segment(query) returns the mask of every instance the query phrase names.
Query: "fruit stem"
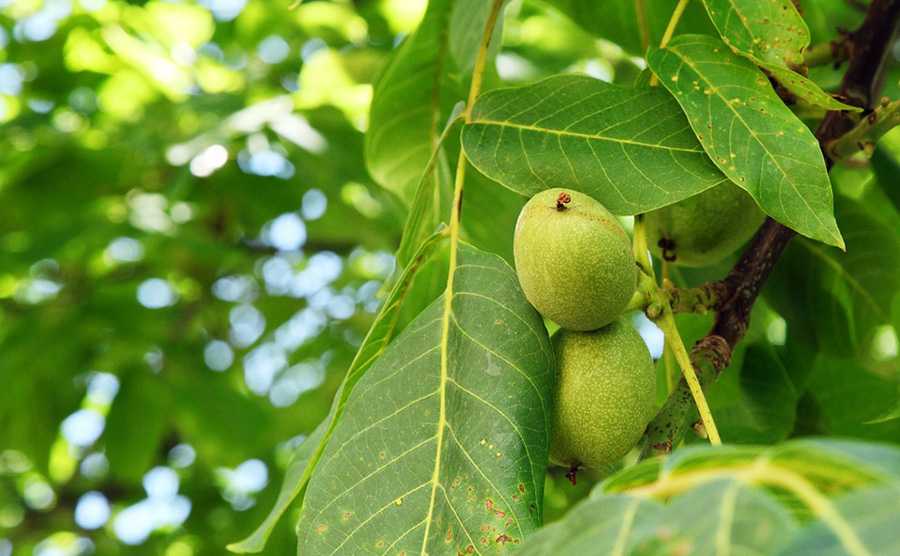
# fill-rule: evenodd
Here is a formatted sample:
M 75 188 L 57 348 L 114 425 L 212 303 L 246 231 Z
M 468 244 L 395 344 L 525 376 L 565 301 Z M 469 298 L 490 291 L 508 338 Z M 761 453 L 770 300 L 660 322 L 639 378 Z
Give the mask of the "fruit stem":
M 666 342 L 671 348 L 676 360 L 681 368 L 684 377 L 699 413 L 703 425 L 708 435 L 711 444 L 718 445 L 722 444 L 716 425 L 694 368 L 676 325 L 671 308 L 666 303 L 663 308 L 663 313 L 657 323 L 665 334 Z
M 633 252 L 635 260 L 639 268 L 643 273 L 651 278 L 655 287 L 655 275 L 649 253 L 645 228 L 644 215 L 640 213 L 634 217 L 633 238 Z

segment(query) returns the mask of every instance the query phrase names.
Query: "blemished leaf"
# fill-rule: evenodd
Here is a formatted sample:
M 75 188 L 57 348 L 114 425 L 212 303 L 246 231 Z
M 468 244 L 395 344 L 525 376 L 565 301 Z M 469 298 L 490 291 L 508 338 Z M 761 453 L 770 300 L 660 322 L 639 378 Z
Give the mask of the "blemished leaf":
M 813 81 L 790 69 L 773 65 L 764 65 L 765 69 L 786 89 L 798 98 L 810 105 L 822 108 L 826 110 L 845 110 L 859 112 L 861 108 L 842 103 L 824 91 Z
M 858 108 L 841 103 L 822 90 L 816 83 L 792 70 L 803 63 L 803 52 L 810 42 L 809 30 L 791 0 L 702 0 L 710 17 L 724 43 L 734 51 L 763 67 L 784 87 L 796 96 L 809 104 L 829 110 L 861 110 Z
M 737 51 L 762 63 L 769 63 L 782 66 L 803 64 L 802 52 L 810 42 L 809 30 L 791 0 L 703 0 L 710 18 L 726 45 Z
M 555 7 L 587 31 L 597 36 L 616 43 L 632 55 L 643 55 L 645 51 L 637 9 L 638 3 L 633 0 L 607 0 L 600 2 L 593 0 L 546 0 L 547 3 Z M 658 45 L 678 0 L 643 0 L 644 14 L 646 19 L 647 39 L 649 45 Z M 700 2 L 690 2 L 687 7 L 679 23 L 679 32 L 700 33 L 713 33 L 714 29 Z
M 840 195 L 837 199 L 836 213 L 847 236 L 847 251 L 843 252 L 799 237 L 789 245 L 770 278 L 765 294 L 775 309 L 783 315 L 792 334 L 823 352 L 840 356 L 855 354 L 866 355 L 878 326 L 889 324 L 897 327 L 900 323 L 891 313 L 891 306 L 900 288 L 900 237 L 891 225 L 878 219 L 865 205 Z
M 772 447 L 709 446 L 685 448 L 664 459 L 648 460 L 615 474 L 593 490 L 591 498 L 572 509 L 564 519 L 537 532 L 525 544 L 521 553 L 531 555 L 629 554 L 634 555 L 680 554 L 819 554 L 813 547 L 835 550 L 827 554 L 890 554 L 889 544 L 896 520 L 896 489 L 900 488 L 900 449 L 883 445 L 819 440 L 799 440 Z M 866 503 L 889 509 L 865 512 Z
M 435 254 L 444 241 L 445 236 L 439 230 L 424 241 L 408 265 L 400 274 L 354 358 L 335 397 L 328 415 L 298 448 L 293 456 L 276 503 L 267 517 L 254 532 L 246 538 L 228 546 L 229 550 L 240 553 L 260 552 L 281 517 L 305 488 L 343 413 L 353 388 L 363 375 L 381 355 L 399 331 L 402 311 L 414 309 L 418 312 L 433 299 L 423 294 L 431 287 L 421 291 L 423 295 L 408 296 L 414 288 L 418 272 Z
M 723 182 L 725 178 L 707 158 L 673 99 L 664 91 L 654 88 L 637 89 L 613 85 L 582 75 L 559 75 L 528 86 L 495 90 L 482 95 L 475 104 L 471 122 L 463 130 L 463 147 L 470 162 L 483 174 L 520 194 L 529 196 L 551 187 L 567 187 L 591 195 L 616 214 L 637 214 L 671 204 Z
M 498 257 L 461 244 L 449 305 L 442 296 L 418 316 L 360 379 L 309 484 L 299 526 L 299 552 L 314 554 L 397 553 L 498 552 L 519 542 L 540 523 L 543 483 L 549 440 L 549 396 L 556 369 L 544 323 L 522 295 L 514 271 Z
M 394 54 L 375 86 L 370 112 L 369 128 L 365 136 L 366 165 L 378 184 L 397 194 L 407 204 L 412 204 L 418 181 L 438 143 L 441 130 L 456 103 L 465 99 L 466 74 L 459 69 L 473 63 L 458 57 L 475 55 L 480 34 L 445 32 L 453 12 L 467 11 L 480 15 L 482 22 L 469 22 L 480 30 L 487 15 L 481 0 L 431 0 L 418 28 Z M 450 47 L 451 35 L 453 39 L 452 56 Z
M 772 89 L 764 74 L 749 61 L 734 54 L 717 38 L 698 35 L 680 35 L 665 48 L 651 51 L 648 60 L 650 67 L 681 106 L 698 138 L 715 164 L 733 181 L 752 195 L 763 210 L 776 220 L 811 238 L 843 248 L 844 243 L 834 218 L 832 192 L 822 153 L 813 134 L 783 103 Z

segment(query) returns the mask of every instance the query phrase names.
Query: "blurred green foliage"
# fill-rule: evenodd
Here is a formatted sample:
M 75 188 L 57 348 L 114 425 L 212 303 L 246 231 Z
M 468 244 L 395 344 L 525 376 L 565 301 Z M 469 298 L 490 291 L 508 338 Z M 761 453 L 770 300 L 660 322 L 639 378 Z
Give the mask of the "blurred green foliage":
M 363 148 L 374 84 L 397 46 L 414 31 L 426 10 L 425 0 L 285 1 L 0 0 L 0 555 L 161 554 L 168 556 L 216 555 L 257 527 L 273 504 L 293 448 L 319 423 L 383 297 L 410 200 L 377 185 L 367 169 Z M 734 368 L 710 396 L 725 431 L 758 442 L 775 442 L 793 434 L 830 433 L 897 441 L 897 419 L 870 426 L 861 423 L 889 414 L 897 398 L 896 333 L 852 308 L 854 296 L 843 291 L 811 301 L 785 294 L 797 288 L 833 293 L 844 286 L 826 270 L 844 266 L 842 254 L 829 252 L 820 273 L 798 277 L 790 265 L 778 274 Z M 511 1 L 487 86 L 531 81 L 560 72 L 581 72 L 609 81 L 631 84 L 644 66 L 627 13 L 602 31 L 591 15 L 583 29 L 566 17 L 593 13 L 581 1 L 541 2 Z M 900 155 L 896 136 L 889 136 L 876 151 L 874 169 L 835 170 L 847 210 L 878 212 L 878 230 L 898 230 L 896 187 Z M 523 199 L 473 173 L 463 213 L 466 239 L 509 258 L 513 219 Z M 557 519 L 604 474 L 596 473 L 571 490 L 562 474 L 548 474 L 547 520 Z M 815 42 L 833 38 L 836 25 L 855 26 L 859 11 L 812 8 L 806 15 Z M 824 307 L 854 324 L 855 337 L 826 327 L 796 304 L 822 301 Z M 265 553 L 293 554 L 295 514 L 278 525 Z M 899 298 L 882 293 L 879 305 L 891 323 L 900 322 Z M 849 367 L 855 372 L 847 397 L 837 386 Z M 690 29 L 709 28 L 701 12 L 691 12 Z M 885 395 L 859 413 L 873 388 Z M 700 274 L 685 273 L 677 282 L 695 283 Z M 666 18 L 650 22 L 657 35 Z M 895 69 L 887 88 L 899 89 Z M 709 322 L 696 323 L 698 337 Z

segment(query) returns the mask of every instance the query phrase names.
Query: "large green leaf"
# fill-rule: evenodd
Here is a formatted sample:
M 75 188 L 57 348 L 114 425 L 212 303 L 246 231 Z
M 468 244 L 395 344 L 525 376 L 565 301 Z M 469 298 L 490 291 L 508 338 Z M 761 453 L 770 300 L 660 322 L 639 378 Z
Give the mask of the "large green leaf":
M 587 31 L 617 44 L 630 53 L 636 55 L 643 55 L 645 51 L 642 41 L 642 33 L 637 10 L 639 3 L 634 0 L 607 0 L 600 2 L 593 0 L 546 0 Z M 643 0 L 646 21 L 648 45 L 658 45 L 678 0 Z M 713 27 L 699 2 L 690 2 L 680 21 L 678 29 L 682 32 L 700 33 L 713 31 Z
M 844 104 L 825 93 L 816 83 L 791 69 L 803 63 L 803 52 L 810 42 L 809 30 L 791 0 L 703 0 L 711 19 L 723 41 L 737 53 L 742 55 L 768 70 L 775 79 L 795 95 L 810 104 L 831 110 L 860 110 Z
M 403 312 L 411 310 L 420 311 L 433 297 L 426 294 L 434 287 L 427 287 L 417 295 L 408 300 L 409 294 L 416 286 L 417 273 L 435 256 L 437 250 L 444 242 L 445 235 L 439 231 L 424 241 L 410 262 L 398 278 L 352 362 L 332 404 L 331 410 L 325 419 L 296 450 L 292 458 L 276 503 L 268 516 L 252 534 L 243 540 L 228 546 L 229 550 L 240 553 L 257 552 L 261 551 L 279 520 L 306 486 L 324 450 L 345 407 L 353 387 L 378 358 L 398 332 Z
M 463 130 L 463 147 L 468 158 L 477 169 L 492 179 L 521 194 L 529 196 L 547 188 L 568 187 L 591 195 L 617 214 L 635 214 L 649 211 L 678 201 L 721 183 L 726 180 L 705 155 L 676 104 L 664 91 L 658 89 L 621 87 L 581 75 L 560 75 L 523 87 L 494 90 L 479 97 L 474 107 L 472 121 Z
M 540 317 L 523 297 L 513 270 L 500 258 L 461 244 L 449 305 L 442 296 L 418 316 L 358 382 L 309 485 L 298 530 L 300 553 L 313 554 L 492 552 L 501 551 L 507 543 L 516 544 L 540 523 L 544 472 L 549 440 L 549 395 L 555 373 L 549 338 Z
M 396 52 L 376 84 L 370 110 L 369 127 L 365 137 L 366 164 L 372 175 L 379 184 L 397 194 L 408 204 L 412 203 L 418 181 L 432 154 L 438 146 L 440 134 L 456 102 L 465 99 L 466 73 L 460 69 L 471 66 L 481 33 L 468 33 L 457 27 L 471 25 L 483 30 L 487 3 L 477 0 L 431 0 L 419 27 Z
M 827 554 L 861 556 L 895 553 L 895 531 L 900 519 L 896 511 L 896 498 L 900 482 L 900 450 L 880 445 L 807 440 L 790 442 L 774 447 L 707 447 L 682 449 L 666 459 L 649 460 L 616 474 L 594 490 L 590 499 L 573 508 L 563 520 L 540 531 L 527 541 L 521 553 L 531 555 L 577 555 L 589 553 L 625 555 L 692 554 L 701 555 L 742 554 Z
M 787 321 L 789 330 L 796 340 L 803 341 L 821 351 L 836 355 L 866 354 L 878 326 L 889 324 L 899 327 L 898 315 L 891 315 L 891 306 L 900 291 L 900 238 L 891 223 L 881 221 L 867 206 L 839 195 L 837 199 L 836 213 L 847 233 L 847 252 L 842 252 L 799 237 L 793 241 L 776 267 L 765 292 L 768 299 Z
M 654 49 L 647 58 L 650 67 L 682 107 L 695 133 L 714 162 L 729 178 L 750 193 L 765 212 L 780 222 L 811 238 L 843 248 L 844 243 L 834 218 L 831 186 L 818 142 L 809 130 L 783 103 L 772 89 L 764 74 L 749 61 L 734 55 L 719 39 L 698 35 L 683 35 L 675 38 L 665 49 Z

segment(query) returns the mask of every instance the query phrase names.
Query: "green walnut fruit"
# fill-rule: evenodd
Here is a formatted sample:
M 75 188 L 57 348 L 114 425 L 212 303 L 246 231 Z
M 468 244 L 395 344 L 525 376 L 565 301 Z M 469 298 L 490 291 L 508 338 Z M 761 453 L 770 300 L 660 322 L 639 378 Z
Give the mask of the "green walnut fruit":
M 552 436 L 550 459 L 552 463 L 568 467 L 600 467 L 617 461 L 638 443 L 649 421 L 655 416 L 656 372 L 648 349 L 638 333 L 629 322 L 620 319 L 599 330 L 590 332 L 559 331 L 552 337 L 558 363 L 558 374 L 552 414 Z
M 648 243 L 656 256 L 679 265 L 696 267 L 714 264 L 735 251 L 752 236 L 765 217 L 750 195 L 733 183 L 728 182 L 677 203 L 649 213 L 645 218 Z
M 542 315 L 566 329 L 583 331 L 597 329 L 611 322 L 621 314 L 636 289 L 637 271 L 628 236 L 614 216 L 602 205 L 588 195 L 565 189 L 549 189 L 537 194 L 528 201 L 521 211 L 515 228 L 514 245 L 515 264 L 520 284 L 527 299 Z

